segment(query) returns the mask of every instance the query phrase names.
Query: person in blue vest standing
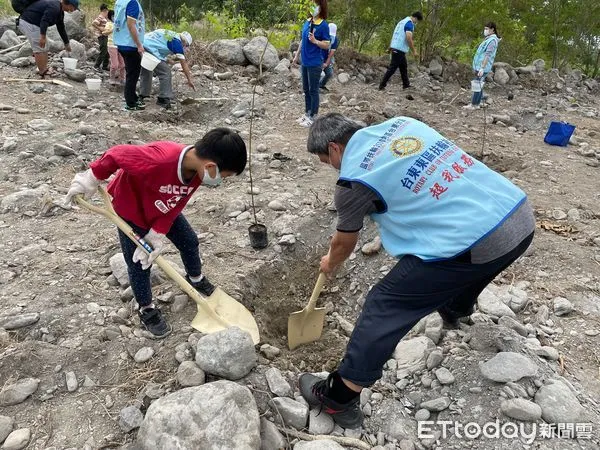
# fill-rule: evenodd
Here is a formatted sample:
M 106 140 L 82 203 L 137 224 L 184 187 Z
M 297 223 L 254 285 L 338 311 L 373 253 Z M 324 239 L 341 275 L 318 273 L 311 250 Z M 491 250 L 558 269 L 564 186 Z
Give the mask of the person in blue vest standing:
M 408 64 L 406 56 L 412 50 L 415 59 L 419 56 L 414 47 L 413 35 L 416 23 L 423 20 L 423 16 L 421 12 L 417 11 L 410 16 L 405 18 L 399 22 L 395 28 L 390 45 L 389 51 L 391 52 L 391 57 L 390 64 L 379 85 L 379 90 L 384 90 L 389 80 L 398 68 L 401 75 L 404 90 L 410 87 L 410 81 L 408 75 Z
M 328 12 L 327 7 L 327 0 L 316 0 L 311 17 L 305 21 L 302 31 L 300 45 L 294 57 L 292 63 L 297 65 L 299 54 L 301 58 L 301 66 L 302 82 L 305 100 L 305 114 L 298 119 L 297 123 L 304 127 L 310 127 L 317 115 L 319 110 L 320 101 L 319 94 L 320 78 L 324 61 L 323 54 L 323 50 L 328 50 L 330 43 L 329 27 L 326 20 Z
M 446 326 L 457 327 L 459 318 L 469 316 L 479 295 L 488 284 L 526 251 L 532 241 L 535 228 L 534 215 L 525 193 L 507 179 L 484 165 L 426 124 L 409 117 L 397 117 L 376 125 L 366 127 L 338 113 L 332 113 L 317 119 L 310 129 L 307 143 L 308 151 L 340 172 L 335 194 L 335 204 L 338 212 L 337 229 L 331 241 L 329 251 L 321 260 L 319 269 L 330 277 L 355 250 L 365 215 L 369 215 L 377 224 L 382 243 L 387 252 L 399 260 L 389 273 L 370 290 L 347 346 L 346 353 L 339 367 L 325 379 L 304 373 L 299 380 L 301 394 L 312 407 L 321 407 L 343 428 L 356 428 L 364 419 L 360 407 L 360 391 L 382 377 L 382 369 L 400 341 L 423 317 L 438 311 Z
M 330 45 L 328 50 L 323 50 L 323 56 L 325 60 L 323 64 L 323 75 L 320 81 L 320 89 L 327 91 L 326 85 L 333 75 L 334 67 L 335 60 L 334 55 L 339 45 L 339 40 L 337 36 L 337 25 L 333 23 L 329 23 Z
M 190 87 L 195 90 L 191 71 L 186 59 L 185 54 L 192 42 L 192 37 L 190 33 L 186 31 L 179 34 L 165 29 L 159 29 L 146 34 L 144 40 L 144 49 L 159 59 L 160 63 L 156 67 L 153 72 L 143 68 L 141 74 L 140 98 L 144 99 L 150 96 L 152 85 L 153 74 L 156 74 L 159 79 L 159 94 L 157 100 L 157 104 L 166 109 L 170 109 L 173 96 L 172 85 L 172 76 L 171 67 L 167 62 L 167 56 L 174 55 L 179 61 Z
M 145 109 L 145 105 L 139 98 L 136 92 L 137 83 L 139 79 L 141 70 L 141 61 L 144 50 L 143 46 L 145 29 L 145 19 L 142 7 L 138 0 L 117 0 L 115 6 L 115 17 L 113 35 L 113 40 L 125 63 L 126 80 L 125 81 L 124 96 L 126 104 L 125 109 L 131 111 L 141 110 Z
M 471 103 L 463 107 L 466 109 L 479 109 L 483 96 L 483 90 L 484 80 L 487 75 L 492 69 L 500 39 L 495 22 L 490 22 L 485 25 L 483 33 L 485 38 L 480 44 L 474 56 L 472 66 L 475 73 L 475 80 L 480 91 L 474 91 L 472 97 Z

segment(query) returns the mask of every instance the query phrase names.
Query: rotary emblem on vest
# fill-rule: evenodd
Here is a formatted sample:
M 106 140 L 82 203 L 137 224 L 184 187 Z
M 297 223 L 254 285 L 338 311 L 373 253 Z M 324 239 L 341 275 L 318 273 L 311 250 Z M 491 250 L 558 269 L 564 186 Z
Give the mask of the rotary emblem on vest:
M 422 150 L 423 146 L 423 142 L 420 138 L 409 136 L 408 136 L 393 140 L 390 144 L 390 150 L 397 158 L 402 158 L 418 153 Z

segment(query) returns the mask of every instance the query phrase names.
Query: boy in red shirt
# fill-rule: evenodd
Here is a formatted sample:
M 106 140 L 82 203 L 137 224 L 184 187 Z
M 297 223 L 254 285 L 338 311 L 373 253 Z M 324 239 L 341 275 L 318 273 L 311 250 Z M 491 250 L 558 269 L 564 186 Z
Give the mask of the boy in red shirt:
M 218 187 L 222 178 L 241 174 L 247 164 L 246 144 L 237 133 L 227 128 L 217 128 L 210 131 L 194 145 L 185 145 L 166 141 L 154 142 L 147 145 L 118 145 L 108 150 L 97 160 L 90 164 L 90 169 L 75 176 L 66 197 L 66 203 L 71 204 L 74 196 L 79 195 L 90 197 L 96 193 L 101 180 L 105 180 L 116 173 L 108 188 L 114 209 L 154 250 L 149 254 L 139 248 L 119 229 L 119 239 L 128 269 L 129 280 L 136 300 L 139 305 L 139 315 L 142 325 L 157 338 L 163 338 L 171 332 L 171 328 L 166 322 L 161 312 L 152 302 L 150 268 L 154 260 L 162 251 L 168 238 L 180 252 L 189 282 L 203 295 L 210 296 L 215 288 L 202 273 L 198 239 L 196 234 L 181 212 L 199 185 Z

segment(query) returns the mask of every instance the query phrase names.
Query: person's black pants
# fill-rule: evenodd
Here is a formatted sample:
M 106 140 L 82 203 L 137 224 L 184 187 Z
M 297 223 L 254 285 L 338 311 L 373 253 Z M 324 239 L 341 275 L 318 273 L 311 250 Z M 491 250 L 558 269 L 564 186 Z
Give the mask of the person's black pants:
M 109 70 L 109 62 L 110 62 L 107 44 L 108 44 L 108 36 L 98 36 L 99 50 L 100 52 L 96 59 L 95 64 L 95 68 L 99 69 L 101 66 L 105 70 Z
M 385 88 L 389 80 L 398 68 L 402 77 L 403 88 L 407 88 L 411 85 L 408 76 L 408 65 L 406 55 L 407 54 L 403 52 L 398 50 L 392 50 L 390 64 L 380 84 L 380 88 Z
M 404 256 L 388 274 L 368 293 L 363 309 L 348 343 L 345 356 L 338 370 L 341 377 L 361 386 L 370 386 L 382 376 L 382 367 L 390 358 L 399 342 L 421 319 L 443 307 L 447 307 L 456 313 L 468 316 L 479 295 L 490 282 L 524 253 L 532 241 L 533 232 L 515 248 L 503 256 L 485 264 L 471 264 L 469 252 L 449 260 L 426 262 L 412 255 Z
M 141 71 L 141 54 L 136 50 L 127 51 L 119 50 L 119 52 L 122 56 L 125 64 L 125 68 L 126 76 L 124 92 L 125 101 L 128 106 L 132 107 L 136 105 L 138 101 L 138 96 L 136 92 L 137 83 L 139 79 Z

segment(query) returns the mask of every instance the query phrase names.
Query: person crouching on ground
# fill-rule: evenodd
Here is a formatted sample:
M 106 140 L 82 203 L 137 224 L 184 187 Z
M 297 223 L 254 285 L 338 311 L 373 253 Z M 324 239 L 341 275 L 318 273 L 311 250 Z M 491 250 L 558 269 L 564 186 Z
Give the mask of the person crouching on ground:
M 391 356 L 400 340 L 425 316 L 438 311 L 447 326 L 458 327 L 458 319 L 472 314 L 477 297 L 490 282 L 524 253 L 534 237 L 535 219 L 525 193 L 505 178 L 466 153 L 455 144 L 425 124 L 409 117 L 399 117 L 365 128 L 341 114 L 333 113 L 317 119 L 310 129 L 307 143 L 308 151 L 340 172 L 335 194 L 335 203 L 338 213 L 337 229 L 330 244 L 329 252 L 321 259 L 320 270 L 330 277 L 355 250 L 365 215 L 369 215 L 377 224 L 382 243 L 387 252 L 399 260 L 389 273 L 370 290 L 347 346 L 345 355 L 339 367 L 325 381 L 311 374 L 302 374 L 299 380 L 301 394 L 312 407 L 321 406 L 342 428 L 358 427 L 363 419 L 359 396 L 362 389 L 375 383 L 382 375 L 383 366 Z
M 171 332 L 171 328 L 158 308 L 152 302 L 150 271 L 153 262 L 163 250 L 167 240 L 171 241 L 179 251 L 186 271 L 186 278 L 196 290 L 205 296 L 210 296 L 215 288 L 203 273 L 199 250 L 199 243 L 196 233 L 181 212 L 199 186 L 217 187 L 223 178 L 241 174 L 247 163 L 246 145 L 238 133 L 226 128 L 217 128 L 208 132 L 194 145 L 186 145 L 168 141 L 154 142 L 147 145 L 118 145 L 108 150 L 98 159 L 92 163 L 87 171 L 76 174 L 65 199 L 67 205 L 72 204 L 74 197 L 80 195 L 91 197 L 97 192 L 100 182 L 116 174 L 107 189 L 112 198 L 112 205 L 117 214 L 126 221 L 154 250 L 149 254 L 142 250 L 122 231 L 118 230 L 119 241 L 127 265 L 130 284 L 139 307 L 138 313 L 141 324 L 156 338 L 163 338 Z
M 142 67 L 140 91 L 140 96 L 143 100 L 151 95 L 153 73 L 157 75 L 159 79 L 159 94 L 157 100 L 157 104 L 166 109 L 170 109 L 173 96 L 171 67 L 167 61 L 167 56 L 172 55 L 179 61 L 188 83 L 188 86 L 195 90 L 193 79 L 189 65 L 184 54 L 192 43 L 192 37 L 189 32 L 183 32 L 178 34 L 168 30 L 159 29 L 146 34 L 144 40 L 144 49 L 151 54 L 158 58 L 160 62 L 152 72 Z

